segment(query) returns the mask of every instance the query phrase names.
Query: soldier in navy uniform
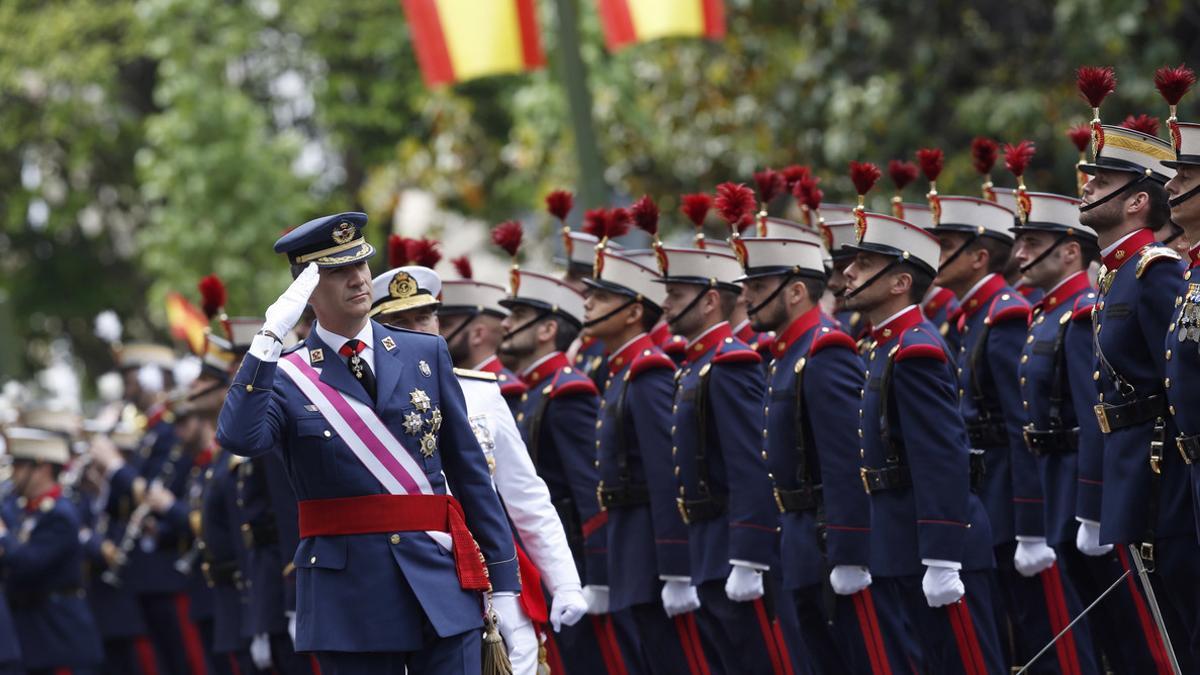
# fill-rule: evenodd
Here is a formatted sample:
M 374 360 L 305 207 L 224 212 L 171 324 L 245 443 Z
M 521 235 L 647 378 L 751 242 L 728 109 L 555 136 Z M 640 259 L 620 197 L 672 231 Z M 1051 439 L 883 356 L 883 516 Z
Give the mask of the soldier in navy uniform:
M 863 312 L 847 308 L 844 296 L 846 281 L 844 270 L 854 259 L 855 251 L 848 247 L 855 243 L 855 230 L 853 221 L 834 221 L 822 223 L 821 229 L 824 245 L 831 258 L 830 271 L 826 288 L 833 298 L 834 307 L 832 315 L 840 330 L 847 334 L 861 346 L 869 338 L 870 328 Z
M 520 590 L 512 534 L 489 478 L 485 458 L 473 435 L 444 341 L 439 337 L 391 329 L 370 320 L 370 273 L 366 263 L 375 250 L 362 236 L 366 214 L 344 213 L 310 220 L 276 241 L 275 251 L 287 254 L 296 280 L 266 312 L 263 327 L 250 346 L 219 415 L 217 438 L 222 447 L 243 457 L 281 452 L 298 499 L 300 542 L 293 560 L 297 568 L 296 650 L 317 652 L 322 673 L 478 673 L 481 667 L 481 628 L 484 624 L 485 591 L 512 596 Z M 281 337 L 292 329 L 307 303 L 318 318 L 306 340 L 284 356 Z
M 690 577 L 687 529 L 676 506 L 670 433 L 663 421 L 671 417 L 675 364 L 648 334 L 661 319 L 664 290 L 655 271 L 620 255 L 603 243 L 595 248 L 594 276 L 586 280 L 585 319 L 591 333 L 615 348 L 609 356 L 596 438 L 600 482 L 596 493 L 601 507 L 608 515 L 608 574 L 611 584 L 610 611 L 628 613 L 639 637 L 641 668 L 650 673 L 696 673 L 712 667 L 713 656 L 704 650 L 694 612 L 701 604 Z
M 917 305 L 938 271 L 939 242 L 921 229 L 894 217 L 864 212 L 857 226 L 857 257 L 846 270 L 848 306 L 866 313 L 873 326 L 872 345 L 865 355 L 867 366 L 860 415 L 861 479 L 871 501 L 871 569 L 873 592 L 889 601 L 878 604 L 884 644 L 882 652 L 894 670 L 910 670 L 909 660 L 925 672 L 950 673 L 1000 672 L 1005 668 L 992 606 L 992 536 L 983 504 L 970 489 L 969 445 L 958 405 L 957 378 L 938 330 L 924 318 Z M 904 653 L 904 643 L 915 640 L 919 653 Z M 896 615 L 886 612 L 891 607 L 900 608 Z
M 954 291 L 959 300 L 960 347 L 957 359 L 961 408 L 972 450 L 974 485 L 987 510 L 993 538 L 1004 613 L 1014 638 L 1009 666 L 1025 664 L 1066 625 L 1062 613 L 1078 614 L 1078 598 L 1055 564 L 1056 555 L 1046 541 L 1044 499 L 1037 463 L 1023 439 L 1024 412 L 1017 372 L 1022 347 L 1026 341 L 1030 310 L 1028 302 L 1006 283 L 1003 273 L 1011 254 L 1014 214 L 1000 204 L 975 197 L 941 196 L 940 218 L 930 230 L 939 238 L 942 254 L 935 282 Z M 1060 658 L 1079 659 L 1078 652 Z M 1048 660 L 1037 666 L 1054 667 Z
M 13 461 L 12 484 L 18 498 L 15 510 L 5 512 L 0 520 L 0 566 L 24 667 L 30 674 L 89 673 L 98 668 L 103 658 L 100 636 L 82 589 L 83 548 L 79 536 L 81 521 L 74 505 L 62 496 L 62 487 L 58 482 L 59 471 L 71 460 L 68 437 L 52 432 L 25 427 L 13 427 L 4 431 L 7 450 Z
M 760 446 L 764 383 L 759 353 L 734 338 L 727 318 L 732 314 L 740 289 L 733 281 L 743 273 L 736 257 L 715 250 L 662 248 L 657 256 L 667 292 L 662 308 L 673 330 L 689 340 L 685 364 L 678 375 L 671 424 L 672 453 L 676 467 L 677 505 L 688 526 L 690 581 L 697 589 L 701 606 L 696 616 L 702 636 L 714 647 L 726 672 L 781 673 L 788 658 L 768 607 L 763 601 L 765 577 L 777 559 L 778 514 L 770 501 L 770 486 Z
M 1099 527 L 1085 522 L 1081 538 L 1091 545 L 1113 544 L 1137 558 L 1151 571 L 1148 577 L 1183 672 L 1193 672 L 1200 668 L 1200 610 L 1197 543 L 1188 469 L 1184 455 L 1170 445 L 1178 433 L 1167 403 L 1170 388 L 1187 385 L 1167 377 L 1166 339 L 1179 327 L 1171 324 L 1175 303 L 1184 285 L 1184 265 L 1176 251 L 1155 241 L 1155 232 L 1166 225 L 1171 215 L 1164 185 L 1175 173 L 1161 162 L 1175 160 L 1173 148 L 1164 141 L 1133 130 L 1105 125 L 1095 161 L 1081 165 L 1081 170 L 1093 176 L 1084 186 L 1079 222 L 1097 232 L 1103 264 L 1093 322 L 1098 367 L 1093 374 L 1099 395 L 1096 414 L 1100 430 L 1105 434 L 1102 500 Z
M 1018 372 L 1024 412 L 1025 442 L 1038 461 L 1045 499 L 1046 537 L 1069 581 L 1063 588 L 1074 587 L 1083 606 L 1092 603 L 1123 571 L 1124 560 L 1108 546 L 1096 547 L 1076 543 L 1082 521 L 1099 524 L 1104 443 L 1094 415 L 1095 387 L 1092 377 L 1095 364 L 1090 318 L 1097 298 L 1087 273 L 1090 262 L 1099 256 L 1095 232 L 1079 224 L 1078 199 L 1059 195 L 1028 192 L 1029 213 L 1012 231 L 1017 235 L 1013 255 L 1026 279 L 1045 293 L 1035 305 Z M 1155 663 L 1160 650 L 1151 625 L 1142 625 L 1140 631 L 1126 631 L 1123 627 L 1130 617 L 1151 618 L 1136 584 L 1123 584 L 1062 640 L 1057 656 L 1062 670 L 1070 670 L 1064 657 L 1078 658 L 1081 666 L 1099 663 L 1098 652 L 1103 651 L 1117 672 L 1150 672 L 1167 663 Z M 1072 607 L 1053 621 L 1068 621 L 1077 615 L 1078 607 Z M 1092 651 L 1097 658 L 1086 658 L 1091 635 Z
M 883 663 L 876 655 L 876 643 L 882 639 L 869 572 L 870 512 L 859 476 L 857 400 L 862 387 L 862 366 L 855 341 L 819 310 L 827 276 L 819 247 L 812 243 L 780 238 L 745 239 L 744 288 L 756 330 L 775 331 L 764 406 L 766 413 L 762 445 L 782 523 L 780 559 L 784 585 L 799 614 L 802 637 L 817 672 L 883 672 Z
M 555 638 L 569 672 L 622 672 L 631 657 L 619 647 L 617 633 L 628 628 L 609 613 L 609 592 L 607 568 L 607 515 L 600 510 L 595 496 L 599 480 L 595 462 L 594 439 L 599 393 L 592 379 L 572 366 L 565 352 L 575 340 L 582 325 L 583 296 L 559 278 L 513 266 L 510 294 L 500 302 L 511 313 L 501 322 L 505 333 L 499 355 L 516 371 L 528 388 L 516 409 L 516 422 L 539 474 L 545 480 L 574 554 L 591 618 L 564 630 Z

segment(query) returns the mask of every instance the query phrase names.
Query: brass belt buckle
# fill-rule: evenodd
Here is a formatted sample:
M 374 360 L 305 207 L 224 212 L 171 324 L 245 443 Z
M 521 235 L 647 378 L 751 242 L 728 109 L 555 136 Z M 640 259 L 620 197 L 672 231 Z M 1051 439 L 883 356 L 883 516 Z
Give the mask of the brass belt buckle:
M 1186 450 L 1185 445 L 1185 437 L 1181 436 L 1176 438 L 1176 446 L 1185 464 L 1190 465 L 1193 463 Z
M 775 487 L 773 490 L 774 499 L 778 509 L 780 513 L 784 513 L 786 511 L 783 502 L 779 488 Z
M 606 504 L 605 506 L 603 495 L 604 485 L 603 481 L 600 481 L 597 486 L 596 491 L 596 496 L 598 504 L 599 510 L 604 511 L 606 510 Z
M 1152 564 L 1154 561 L 1154 543 L 1141 543 L 1139 546 L 1139 553 L 1145 564 L 1147 562 Z
M 871 490 L 868 477 L 869 469 L 865 467 L 860 467 L 860 476 L 862 483 L 864 491 L 867 495 L 871 494 Z
M 685 524 L 691 524 L 688 516 L 688 510 L 683 497 L 677 497 L 676 500 L 678 509 L 682 519 Z
M 1022 433 L 1024 441 L 1028 449 L 1032 450 L 1033 446 L 1030 433 L 1033 427 L 1032 422 L 1022 429 Z
M 1163 448 L 1163 442 L 1160 440 L 1151 440 L 1151 449 L 1149 457 L 1149 463 L 1152 470 L 1155 474 L 1162 474 Z
M 1101 432 L 1107 434 L 1111 433 L 1111 427 L 1110 427 L 1106 412 L 1106 408 L 1104 404 L 1096 404 L 1094 407 L 1094 412 Z

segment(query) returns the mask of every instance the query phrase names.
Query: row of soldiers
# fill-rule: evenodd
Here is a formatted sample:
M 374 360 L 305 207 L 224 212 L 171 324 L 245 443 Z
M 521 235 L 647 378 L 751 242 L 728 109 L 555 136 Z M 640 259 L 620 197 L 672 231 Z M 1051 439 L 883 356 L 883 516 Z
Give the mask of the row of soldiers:
M 116 426 L 92 437 L 96 489 L 61 498 L 53 477 L 70 459 L 37 424 L 7 430 L 19 503 L 4 519 L 24 536 L 4 543 L 9 599 L 28 668 L 88 667 L 103 655 L 114 673 L 155 663 L 167 673 L 266 667 L 286 672 L 467 672 L 478 664 L 445 658 L 479 643 L 469 590 L 488 590 L 483 623 L 497 624 L 515 672 L 592 673 L 999 672 L 1031 662 L 1031 672 L 1194 672 L 1200 665 L 1194 463 L 1200 444 L 1184 374 L 1200 360 L 1200 294 L 1189 279 L 1200 248 L 1188 248 L 1188 264 L 1155 233 L 1200 241 L 1200 128 L 1171 117 L 1169 143 L 1144 130 L 1095 123 L 1082 199 L 1027 190 L 1021 177 L 1032 150 L 1025 143 L 1005 148 L 1018 188 L 985 187 L 983 198 L 937 194 L 940 152 L 918 154 L 931 185 L 926 205 L 894 201 L 890 216 L 862 206 L 881 172 L 871 164 L 852 164 L 858 207 L 825 205 L 812 176 L 793 176 L 805 222 L 769 217 L 761 207 L 788 179 L 764 174 L 758 197 L 744 185 L 721 184 L 715 201 L 685 199 L 688 216 L 701 225 L 712 206 L 729 227 L 729 238 L 669 247 L 658 240 L 659 209 L 646 197 L 627 210 L 589 211 L 585 233 L 566 229 L 569 194 L 552 194 L 549 211 L 564 221 L 565 276 L 518 265 L 521 225 L 501 224 L 492 239 L 514 259 L 507 287 L 476 280 L 459 261 L 460 280 L 442 280 L 426 242 L 371 281 L 361 213 L 312 220 L 280 240 L 297 281 L 268 311 L 261 332 L 210 338 L 205 371 L 181 403 L 122 451 Z M 30 604 L 55 617 L 74 596 L 75 628 L 57 633 L 12 599 L 19 558 L 60 512 L 81 545 L 53 560 L 67 573 L 96 550 L 101 561 L 86 577 L 50 576 L 49 558 L 25 570 L 41 583 Z M 476 543 L 481 581 L 455 534 L 457 526 L 395 513 L 445 495 L 448 480 Z M 80 662 L 33 661 L 39 632 L 91 643 L 58 643 L 51 653 L 80 655 Z M 1112 86 L 1110 70 L 1084 70 L 1080 86 L 1095 108 Z M 438 550 L 451 553 L 462 597 L 437 586 Z M 619 247 L 632 222 L 651 237 L 647 251 Z M 111 590 L 126 603 L 119 616 L 102 615 L 100 598 Z M 284 599 L 254 619 L 265 586 Z M 175 585 L 154 584 L 160 563 L 169 563 Z M 295 324 L 307 335 L 290 350 L 281 345 Z M 305 303 L 317 310 L 316 324 L 299 320 Z M 487 497 L 475 482 L 482 467 L 490 477 Z M 446 380 L 438 345 L 458 377 Z M 240 345 L 250 353 L 231 377 Z

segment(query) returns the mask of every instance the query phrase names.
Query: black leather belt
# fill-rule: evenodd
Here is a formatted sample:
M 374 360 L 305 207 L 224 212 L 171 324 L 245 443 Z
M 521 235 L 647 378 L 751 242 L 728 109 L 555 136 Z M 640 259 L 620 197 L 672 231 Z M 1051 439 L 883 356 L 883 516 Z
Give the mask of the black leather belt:
M 602 483 L 597 489 L 597 499 L 601 509 L 641 506 L 649 503 L 648 488 L 645 483 L 629 483 L 623 484 L 618 487 L 605 487 Z
M 1130 427 L 1150 422 L 1167 414 L 1167 404 L 1165 396 L 1160 394 L 1156 394 L 1130 402 L 1118 405 L 1102 404 L 1097 404 L 1094 408 L 1100 430 L 1106 434 L 1119 429 Z
M 1024 439 L 1029 450 L 1033 454 L 1040 457 L 1075 453 L 1078 449 L 1079 431 L 1078 427 L 1069 429 L 1041 430 L 1034 429 L 1031 424 L 1023 430 Z
M 62 598 L 84 598 L 84 592 L 80 586 L 70 586 L 57 589 L 41 591 L 27 591 L 13 590 L 10 584 L 7 593 L 7 600 L 12 609 L 36 609 L 51 600 Z
M 859 470 L 864 490 L 868 494 L 873 494 L 891 490 L 910 487 L 912 483 L 911 475 L 907 466 L 897 465 L 878 469 L 871 469 L 864 467 Z
M 1194 435 L 1192 436 L 1181 436 L 1176 439 L 1176 445 L 1185 463 L 1190 465 L 1194 463 L 1200 463 L 1200 435 Z
M 806 487 L 795 490 L 783 490 L 778 488 L 774 488 L 774 496 L 777 507 L 781 513 L 816 511 L 820 505 L 821 499 L 821 486 Z
M 679 497 L 677 503 L 680 514 L 686 524 L 710 520 L 722 515 L 725 511 L 726 505 L 725 500 L 713 497 L 694 500 L 689 500 Z
M 271 546 L 277 544 L 279 540 L 278 528 L 276 522 L 268 522 L 266 523 L 243 523 L 241 527 L 241 533 L 244 545 L 248 549 L 253 549 L 259 547 Z
M 971 447 L 976 448 L 982 448 L 1005 447 L 1009 442 L 1007 428 L 1002 418 L 993 417 L 984 421 L 966 421 L 966 427 Z

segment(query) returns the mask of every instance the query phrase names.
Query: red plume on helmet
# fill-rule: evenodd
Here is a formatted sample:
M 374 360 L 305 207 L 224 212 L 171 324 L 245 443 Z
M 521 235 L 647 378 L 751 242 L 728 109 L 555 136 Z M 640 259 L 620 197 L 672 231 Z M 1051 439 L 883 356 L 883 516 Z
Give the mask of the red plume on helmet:
M 1159 118 L 1145 114 L 1141 114 L 1136 116 L 1130 115 L 1125 118 L 1121 124 L 1122 127 L 1152 136 L 1157 136 L 1159 131 L 1160 125 Z
M 1015 145 L 1007 143 L 1004 148 L 1004 159 L 1006 168 L 1017 178 L 1018 185 L 1016 194 L 1020 221 L 1026 223 L 1031 206 L 1031 202 L 1024 181 L 1024 174 L 1036 151 L 1033 141 L 1023 140 Z
M 197 286 L 201 299 L 202 310 L 210 322 L 215 318 L 219 320 L 227 337 L 232 339 L 232 328 L 224 310 L 228 297 L 227 290 L 222 280 L 216 274 L 210 274 L 200 279 Z
M 973 139 L 971 144 L 972 164 L 976 171 L 983 177 L 982 190 L 983 197 L 990 201 L 996 201 L 993 182 L 990 174 L 998 157 L 998 145 L 994 140 L 981 136 Z
M 1090 177 L 1080 169 L 1082 165 L 1086 163 L 1086 152 L 1092 136 L 1092 129 L 1090 125 L 1086 124 L 1082 124 L 1070 127 L 1066 130 L 1066 134 L 1079 153 L 1079 158 L 1076 164 L 1077 189 L 1078 194 L 1082 195 L 1083 188 Z
M 523 230 L 519 221 L 514 220 L 510 220 L 501 223 L 494 227 L 491 232 L 491 238 L 493 243 L 504 251 L 515 260 L 521 245 L 523 236 Z
M 888 170 L 889 176 L 895 188 L 895 193 L 891 200 L 893 215 L 899 218 L 904 218 L 902 190 L 916 179 L 918 172 L 917 166 L 911 162 L 893 159 L 888 161 Z
M 854 185 L 859 198 L 859 204 L 862 205 L 865 199 L 865 195 L 872 189 L 883 173 L 875 164 L 867 162 L 849 161 L 849 172 L 851 180 Z
M 782 193 L 786 186 L 784 176 L 780 173 L 770 168 L 765 169 L 754 173 L 753 176 L 760 202 L 765 205 Z
M 453 266 L 460 277 L 467 280 L 473 279 L 473 268 L 468 258 L 464 255 L 453 259 L 450 261 Z
M 605 213 L 603 238 L 610 239 L 621 237 L 629 233 L 632 223 L 632 218 L 630 213 L 626 208 L 618 207 L 609 210 Z
M 926 195 L 931 211 L 934 224 L 940 223 L 940 203 L 936 186 L 936 181 L 942 171 L 944 163 L 944 155 L 941 149 L 935 148 L 923 148 L 916 152 L 917 162 L 923 174 L 930 185 L 929 190 Z
M 646 232 L 657 240 L 660 211 L 656 203 L 648 195 L 644 195 L 635 202 L 631 208 L 631 214 L 634 224 L 640 229 Z
M 1177 113 L 1177 106 L 1182 97 L 1196 84 L 1196 74 L 1183 63 L 1174 68 L 1167 66 L 1157 69 L 1154 76 L 1155 86 L 1169 106 L 1168 128 L 1174 147 L 1177 153 L 1181 146 L 1181 138 L 1178 126 Z
M 598 208 L 586 210 L 584 214 L 582 230 L 586 233 L 596 237 L 598 239 L 604 238 L 607 226 L 606 221 L 607 215 L 604 209 Z
M 438 250 L 439 242 L 432 239 L 414 239 L 409 239 L 405 247 L 408 264 L 432 268 L 442 259 L 442 253 Z
M 745 214 L 753 214 L 755 207 L 755 199 L 753 191 L 744 185 L 730 182 L 725 182 L 717 186 L 714 206 L 719 215 L 728 223 L 733 224 L 741 220 Z
M 711 196 L 705 193 L 695 193 L 682 196 L 680 209 L 691 222 L 695 228 L 695 245 L 699 248 L 704 249 L 704 242 L 703 225 L 713 204 L 713 200 Z
M 1093 156 L 1097 155 L 1104 146 L 1104 134 L 1100 119 L 1099 110 L 1104 99 L 1115 90 L 1117 81 L 1113 67 L 1103 67 L 1085 66 L 1077 69 L 1077 87 L 1082 97 L 1088 102 L 1092 109 L 1093 117 L 1091 124 L 1092 134 Z
M 813 212 L 818 212 L 823 198 L 823 191 L 818 187 L 820 179 L 814 176 L 809 175 L 800 180 L 793 189 L 794 196 L 804 207 Z
M 546 196 L 545 201 L 548 212 L 554 217 L 560 221 L 566 221 L 567 218 L 574 205 L 574 198 L 573 193 L 565 190 L 556 190 L 551 192 Z
M 388 263 L 389 269 L 400 267 L 408 264 L 409 259 L 408 254 L 408 245 L 411 240 L 398 234 L 391 234 L 388 238 Z
M 811 175 L 811 170 L 806 166 L 793 164 L 786 167 L 780 171 L 784 181 L 786 190 L 795 193 L 795 185 L 802 179 L 807 176 Z

